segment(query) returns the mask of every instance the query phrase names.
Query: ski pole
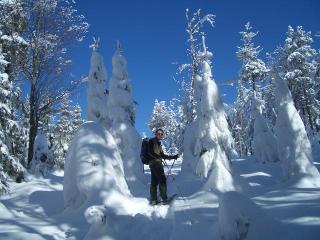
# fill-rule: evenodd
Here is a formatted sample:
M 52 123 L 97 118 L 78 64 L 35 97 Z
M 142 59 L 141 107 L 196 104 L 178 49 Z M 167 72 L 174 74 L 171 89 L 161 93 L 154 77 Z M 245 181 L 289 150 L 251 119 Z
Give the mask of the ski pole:
M 168 172 L 167 178 L 169 175 L 171 175 L 171 171 L 173 167 L 176 160 L 175 158 L 173 162 L 174 163 L 172 163 Z
M 170 172 L 171 170 L 165 160 L 163 160 L 164 164 L 167 168 L 168 169 L 168 173 L 166 177 L 167 177 L 168 179 L 169 175 L 172 176 L 172 177 L 174 181 L 175 179 L 173 176 L 174 175 L 171 175 Z

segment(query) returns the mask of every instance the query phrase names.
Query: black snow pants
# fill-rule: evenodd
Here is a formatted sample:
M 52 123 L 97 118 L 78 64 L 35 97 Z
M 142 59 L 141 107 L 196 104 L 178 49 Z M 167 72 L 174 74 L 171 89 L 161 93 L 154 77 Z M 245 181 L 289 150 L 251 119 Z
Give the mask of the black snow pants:
M 156 163 L 150 165 L 151 175 L 150 195 L 150 201 L 157 201 L 157 186 L 159 185 L 160 196 L 162 200 L 167 200 L 167 190 L 166 177 L 164 171 L 164 169 L 162 163 Z

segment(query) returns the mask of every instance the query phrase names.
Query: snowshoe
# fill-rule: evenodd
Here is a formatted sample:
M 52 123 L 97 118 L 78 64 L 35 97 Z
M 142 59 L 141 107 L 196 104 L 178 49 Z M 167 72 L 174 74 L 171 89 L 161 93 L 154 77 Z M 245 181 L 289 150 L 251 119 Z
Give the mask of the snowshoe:
M 167 205 L 171 204 L 171 203 L 175 198 L 177 195 L 178 194 L 175 194 L 169 197 L 165 200 L 160 201 L 158 205 Z

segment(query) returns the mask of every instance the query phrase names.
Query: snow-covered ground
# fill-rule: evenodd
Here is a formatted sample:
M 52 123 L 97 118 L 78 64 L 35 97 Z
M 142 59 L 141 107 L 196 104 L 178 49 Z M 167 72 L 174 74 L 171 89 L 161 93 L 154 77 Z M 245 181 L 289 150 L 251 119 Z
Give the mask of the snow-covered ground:
M 70 209 L 64 210 L 63 193 L 63 172 L 58 171 L 48 175 L 47 178 L 29 176 L 28 181 L 19 184 L 11 183 L 13 193 L 1 196 L 0 211 L 0 239 L 29 239 L 33 240 L 44 239 L 103 239 L 93 236 L 102 236 L 97 232 L 102 231 L 105 239 L 221 239 L 221 235 L 226 239 L 319 239 L 320 233 L 320 188 L 297 188 L 282 184 L 281 180 L 282 172 L 279 163 L 260 164 L 252 158 L 246 159 L 236 159 L 232 161 L 232 167 L 237 180 L 242 185 L 243 193 L 232 192 L 221 194 L 214 192 L 202 191 L 201 187 L 205 181 L 195 177 L 180 174 L 181 161 L 177 160 L 172 171 L 173 175 L 168 177 L 168 194 L 178 193 L 178 198 L 169 206 L 151 206 L 147 205 L 148 189 L 145 189 L 145 196 L 134 196 L 130 199 L 122 199 L 122 205 L 118 204 L 119 211 L 105 210 L 106 218 L 100 227 L 90 227 L 84 215 L 85 209 L 78 211 Z M 148 167 L 145 167 L 145 178 L 149 179 Z M 320 169 L 320 163 L 316 161 L 315 165 Z M 168 161 L 169 167 L 172 162 Z M 90 228 L 91 233 L 87 235 Z

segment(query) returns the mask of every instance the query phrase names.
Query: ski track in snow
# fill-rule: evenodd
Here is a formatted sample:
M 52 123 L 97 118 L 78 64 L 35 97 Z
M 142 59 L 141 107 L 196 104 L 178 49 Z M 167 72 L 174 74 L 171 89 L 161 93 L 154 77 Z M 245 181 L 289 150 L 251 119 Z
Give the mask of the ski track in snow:
M 168 177 L 168 196 L 177 193 L 179 197 L 169 206 L 151 206 L 146 203 L 146 198 L 139 197 L 134 199 L 138 203 L 131 214 L 127 215 L 119 213 L 111 217 L 107 215 L 106 228 L 106 239 L 220 239 L 218 225 L 219 215 L 219 196 L 216 192 L 198 191 L 205 182 L 198 178 L 191 178 L 179 175 L 181 161 L 176 161 L 175 166 L 172 170 L 173 175 Z M 45 178 L 30 176 L 28 181 L 21 184 L 11 183 L 13 191 L 10 195 L 0 196 L 0 239 L 29 239 L 33 240 L 44 239 L 48 240 L 65 239 L 83 239 L 90 228 L 84 217 L 80 217 L 71 211 L 64 211 L 62 190 L 63 184 L 63 173 L 57 171 Z M 263 164 L 257 163 L 251 158 L 234 160 L 232 165 L 235 175 L 240 175 L 240 180 L 249 182 L 243 188 L 243 194 L 251 199 L 279 224 L 276 234 L 283 239 L 304 239 L 317 240 L 320 234 L 320 189 L 314 188 L 299 188 L 281 187 L 281 169 L 278 163 Z M 145 167 L 146 180 L 150 178 L 148 167 Z M 250 227 L 247 239 L 250 239 Z M 319 168 L 320 164 L 316 162 L 315 165 Z M 148 195 L 148 188 L 144 193 Z

